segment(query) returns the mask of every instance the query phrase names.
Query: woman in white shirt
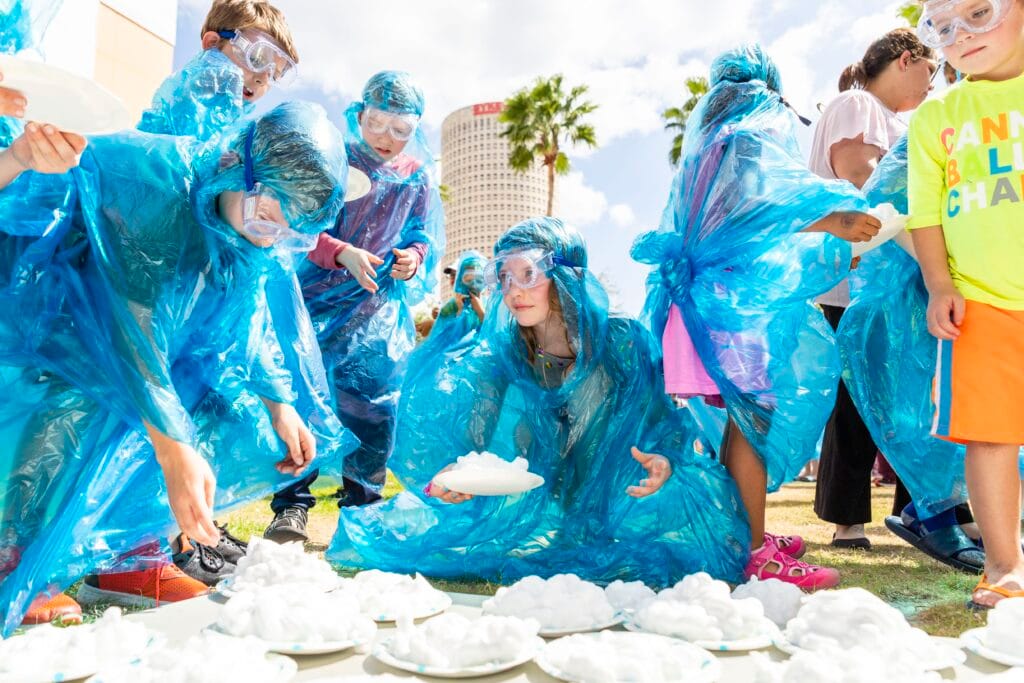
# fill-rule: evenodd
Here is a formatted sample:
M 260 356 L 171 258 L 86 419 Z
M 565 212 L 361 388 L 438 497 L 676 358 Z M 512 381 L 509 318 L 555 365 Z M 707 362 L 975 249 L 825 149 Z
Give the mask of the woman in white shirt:
M 897 114 L 915 109 L 927 96 L 937 69 L 932 53 L 910 29 L 897 29 L 886 34 L 871 44 L 861 60 L 845 69 L 839 80 L 840 94 L 827 107 L 817 125 L 809 163 L 811 170 L 824 178 L 848 180 L 859 188 L 866 182 L 879 161 L 906 131 L 906 125 Z M 864 524 L 871 521 L 870 489 L 872 468 L 877 450 L 844 385 L 840 382 L 835 409 L 825 431 L 817 481 L 815 511 L 821 519 L 837 525 L 832 544 L 837 547 L 870 549 L 870 541 L 865 537 Z M 850 301 L 848 282 L 844 282 L 817 300 L 834 329 Z

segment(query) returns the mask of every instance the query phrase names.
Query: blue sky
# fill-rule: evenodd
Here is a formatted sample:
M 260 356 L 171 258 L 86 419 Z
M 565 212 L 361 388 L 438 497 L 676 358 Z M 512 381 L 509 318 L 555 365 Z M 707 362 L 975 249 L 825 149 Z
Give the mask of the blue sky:
M 448 112 L 474 102 L 501 100 L 537 76 L 563 72 L 570 84 L 587 83 L 599 108 L 593 117 L 601 146 L 597 151 L 572 153 L 573 173 L 559 180 L 562 215 L 582 230 L 590 246 L 591 268 L 615 283 L 621 308 L 635 314 L 642 305 L 645 268 L 631 261 L 627 250 L 637 234 L 658 224 L 673 174 L 666 159 L 671 137 L 661 129 L 660 111 L 683 101 L 683 79 L 707 73 L 707 65 L 722 50 L 742 42 L 761 42 L 779 64 L 788 99 L 806 116 L 817 118 L 816 103 L 829 101 L 836 94 L 835 83 L 842 68 L 858 59 L 872 39 L 901 24 L 895 13 L 900 0 L 728 0 L 716 4 L 686 0 L 396 0 L 386 3 L 279 0 L 294 34 L 301 59 L 299 82 L 287 92 L 271 92 L 262 104 L 271 106 L 289 97 L 321 102 L 338 122 L 344 106 L 359 93 L 367 77 L 382 69 L 401 69 L 413 73 L 425 88 L 428 106 L 423 125 L 436 150 L 440 149 L 440 123 Z M 199 48 L 199 33 L 209 0 L 180 0 L 174 66 L 180 68 Z M 808 130 L 802 141 L 806 154 L 811 136 Z

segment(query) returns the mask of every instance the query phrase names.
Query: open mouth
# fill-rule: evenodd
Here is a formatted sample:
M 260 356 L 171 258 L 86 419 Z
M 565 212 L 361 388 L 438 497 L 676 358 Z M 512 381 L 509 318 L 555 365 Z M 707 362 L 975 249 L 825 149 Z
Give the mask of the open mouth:
M 375 146 L 375 151 L 379 154 L 383 156 L 385 156 L 391 153 L 391 152 L 390 148 L 376 147 Z
M 243 97 L 247 99 L 249 99 L 253 97 L 255 92 L 248 88 L 243 86 Z

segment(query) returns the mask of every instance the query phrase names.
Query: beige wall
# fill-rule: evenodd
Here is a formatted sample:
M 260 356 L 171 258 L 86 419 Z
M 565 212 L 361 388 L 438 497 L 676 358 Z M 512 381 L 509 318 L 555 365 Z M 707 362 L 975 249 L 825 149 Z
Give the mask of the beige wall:
M 542 215 L 546 212 L 547 188 L 546 175 L 541 167 L 524 174 L 517 174 L 508 167 L 508 143 L 499 135 L 504 125 L 498 121 L 500 102 L 474 105 L 460 109 L 447 116 L 442 125 L 442 183 L 448 187 L 451 198 L 445 207 L 447 246 L 444 265 L 456 266 L 463 251 L 475 249 L 490 259 L 494 242 L 509 227 L 527 218 Z M 443 301 L 452 295 L 444 279 L 440 292 Z
M 121 98 L 131 113 L 134 120 L 138 119 L 144 109 L 149 106 L 153 94 L 162 82 L 171 72 L 173 61 L 173 44 L 149 31 L 101 2 L 98 12 L 96 28 L 97 35 L 95 73 L 95 80 Z

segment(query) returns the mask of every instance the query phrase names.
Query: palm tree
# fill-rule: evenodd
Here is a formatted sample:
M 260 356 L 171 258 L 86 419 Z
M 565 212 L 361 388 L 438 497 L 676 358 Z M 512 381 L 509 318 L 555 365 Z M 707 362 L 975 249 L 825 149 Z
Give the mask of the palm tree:
M 587 85 L 573 86 L 566 95 L 563 86 L 563 76 L 559 74 L 548 78 L 538 78 L 532 87 L 521 89 L 505 101 L 499 120 L 506 125 L 500 136 L 508 139 L 510 147 L 508 164 L 514 170 L 523 174 L 533 168 L 537 159 L 546 167 L 548 183 L 547 215 L 552 215 L 554 194 L 555 175 L 566 175 L 570 169 L 569 159 L 561 148 L 564 143 L 584 144 L 591 148 L 597 147 L 594 127 L 585 121 L 586 116 L 597 109 L 597 105 L 582 99 L 588 89 Z
M 661 114 L 666 123 L 663 129 L 675 132 L 669 155 L 670 164 L 674 166 L 678 165 L 682 154 L 682 146 L 686 122 L 702 97 L 708 92 L 709 86 L 707 79 L 703 77 L 686 78 L 685 84 L 690 96 L 682 107 L 670 107 Z
M 900 6 L 897 12 L 898 16 L 906 21 L 912 27 L 917 27 L 921 17 L 922 11 L 922 7 L 918 2 L 911 0 Z

